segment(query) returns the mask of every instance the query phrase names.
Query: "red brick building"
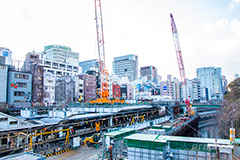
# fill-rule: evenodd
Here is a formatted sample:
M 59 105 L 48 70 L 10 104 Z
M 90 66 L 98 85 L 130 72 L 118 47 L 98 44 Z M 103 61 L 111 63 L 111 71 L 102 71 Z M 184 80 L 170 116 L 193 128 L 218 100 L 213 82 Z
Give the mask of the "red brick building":
M 120 98 L 121 96 L 121 90 L 120 85 L 112 83 L 113 89 L 113 98 Z

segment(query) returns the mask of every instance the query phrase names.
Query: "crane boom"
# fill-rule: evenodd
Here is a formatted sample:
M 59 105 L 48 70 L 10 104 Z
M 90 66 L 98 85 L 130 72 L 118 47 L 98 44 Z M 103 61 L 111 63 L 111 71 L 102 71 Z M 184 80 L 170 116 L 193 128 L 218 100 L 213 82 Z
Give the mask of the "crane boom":
M 185 100 L 186 108 L 188 113 L 190 113 L 191 112 L 190 107 L 190 102 L 188 98 L 190 96 L 188 96 L 189 94 L 187 84 L 185 70 L 182 57 L 181 49 L 180 44 L 179 37 L 176 25 L 172 14 L 170 14 L 171 22 L 172 31 L 174 43 L 177 57 L 178 64 L 180 75 L 181 80 L 184 84 L 184 88 L 185 94 L 184 92 L 185 98 L 184 96 Z
M 104 40 L 103 28 L 102 11 L 101 4 L 101 0 L 95 0 L 95 16 L 96 24 L 97 38 L 98 50 L 99 58 L 99 62 L 101 78 L 101 98 L 107 98 L 109 94 L 108 87 L 108 74 L 109 76 L 107 69 L 106 71 L 105 57 Z

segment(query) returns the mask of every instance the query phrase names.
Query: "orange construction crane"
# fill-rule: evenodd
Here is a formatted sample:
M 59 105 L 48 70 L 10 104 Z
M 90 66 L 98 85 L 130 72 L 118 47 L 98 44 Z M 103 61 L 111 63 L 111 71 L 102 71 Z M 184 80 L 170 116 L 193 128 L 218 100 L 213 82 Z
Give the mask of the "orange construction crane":
M 108 99 L 109 94 L 108 87 L 108 78 L 109 74 L 106 68 L 105 57 L 104 41 L 103 26 L 102 13 L 101 0 L 95 0 L 95 18 L 96 22 L 97 40 L 98 47 L 99 61 L 101 81 L 101 89 L 99 90 L 97 90 L 97 94 L 101 97 L 96 100 L 90 100 L 90 103 L 111 103 L 118 102 L 122 103 L 122 100 Z

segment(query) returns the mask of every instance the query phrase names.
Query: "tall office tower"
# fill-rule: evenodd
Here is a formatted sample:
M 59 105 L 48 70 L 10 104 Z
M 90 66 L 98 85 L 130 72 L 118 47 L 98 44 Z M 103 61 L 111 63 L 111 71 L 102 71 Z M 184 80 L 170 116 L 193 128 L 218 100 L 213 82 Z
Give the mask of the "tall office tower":
M 12 64 L 11 60 L 12 62 L 12 51 L 11 51 L 7 48 L 0 47 L 0 64 L 10 65 Z
M 221 68 L 207 67 L 203 67 L 205 68 L 197 68 L 197 77 L 199 78 L 201 85 L 201 100 L 205 101 L 214 100 L 221 100 L 223 95 L 222 90 L 222 77 Z
M 132 81 L 136 79 L 138 79 L 138 56 L 131 54 L 129 55 L 122 56 L 118 57 L 115 57 L 113 63 L 113 73 L 121 77 L 128 77 L 130 81 Z
M 158 83 L 158 79 L 157 68 L 153 66 L 144 66 L 146 67 L 141 67 L 140 70 L 140 76 L 142 77 L 146 76 L 148 81 L 152 81 L 156 83 L 156 84 Z
M 93 71 L 99 72 L 99 61 L 96 59 L 91 60 L 83 61 L 79 62 L 79 66 L 83 67 L 82 68 L 82 73 L 84 74 L 88 71 L 95 70 Z

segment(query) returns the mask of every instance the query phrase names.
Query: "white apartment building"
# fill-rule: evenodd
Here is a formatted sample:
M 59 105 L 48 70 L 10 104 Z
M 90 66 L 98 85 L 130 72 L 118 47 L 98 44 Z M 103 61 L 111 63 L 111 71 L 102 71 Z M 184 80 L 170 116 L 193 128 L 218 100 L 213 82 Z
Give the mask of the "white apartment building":
M 75 76 L 75 102 L 77 100 L 79 102 L 84 102 L 84 80 L 79 77 L 80 76 Z
M 50 60 L 62 63 L 70 64 L 74 66 L 78 66 L 79 64 L 79 53 L 75 52 L 72 51 L 70 47 L 62 45 L 49 45 L 44 47 L 44 51 L 40 53 L 41 55 L 41 59 L 43 59 Z
M 53 104 L 55 101 L 55 78 L 52 73 L 45 72 L 44 75 L 44 92 L 43 101 L 46 106 L 53 105 Z
M 81 67 L 59 62 L 48 60 L 40 59 L 39 63 L 44 66 L 44 72 L 48 72 L 53 74 L 54 77 L 62 78 L 60 77 L 64 76 L 73 76 L 78 75 L 82 73 Z
M 44 71 L 52 73 L 54 77 L 58 77 L 59 78 L 63 76 L 69 76 L 80 75 L 78 74 L 82 73 L 82 69 L 79 65 L 79 53 L 71 51 L 71 48 L 66 46 L 60 45 L 49 45 L 44 47 L 44 51 L 43 51 L 39 53 L 40 57 L 40 59 L 39 63 L 44 66 Z

